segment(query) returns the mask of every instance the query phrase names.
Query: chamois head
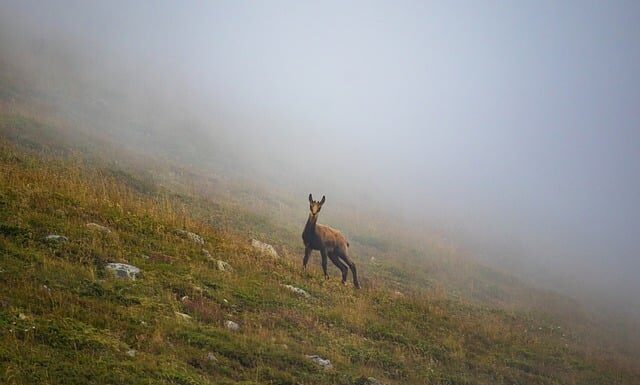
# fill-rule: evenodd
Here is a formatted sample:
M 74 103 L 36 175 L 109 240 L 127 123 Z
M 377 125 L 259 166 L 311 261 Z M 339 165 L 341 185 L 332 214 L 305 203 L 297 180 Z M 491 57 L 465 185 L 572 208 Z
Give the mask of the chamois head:
M 321 200 L 318 202 L 314 201 L 312 197 L 312 194 L 309 194 L 310 211 L 313 216 L 317 216 L 320 211 L 322 206 L 325 202 L 325 196 L 323 196 Z

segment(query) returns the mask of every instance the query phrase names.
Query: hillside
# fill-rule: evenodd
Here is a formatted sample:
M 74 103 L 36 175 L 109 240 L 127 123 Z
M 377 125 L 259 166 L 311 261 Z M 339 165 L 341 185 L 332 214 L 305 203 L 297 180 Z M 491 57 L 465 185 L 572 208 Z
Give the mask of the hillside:
M 234 185 L 221 179 L 205 181 L 197 171 L 178 164 L 130 153 L 92 136 L 64 135 L 70 129 L 41 116 L 5 109 L 0 119 L 0 376 L 5 384 L 162 383 L 166 384 L 249 383 L 296 384 L 354 384 L 361 376 L 374 377 L 385 384 L 640 384 L 640 374 L 632 350 L 603 344 L 597 328 L 571 299 L 529 287 L 509 275 L 475 265 L 458 256 L 454 249 L 433 244 L 427 249 L 353 231 L 354 254 L 366 287 L 361 291 L 340 284 L 337 269 L 331 268 L 331 279 L 323 280 L 315 254 L 311 270 L 302 272 L 299 229 L 285 219 L 290 215 L 269 216 L 270 205 L 253 206 L 236 191 L 261 191 L 259 186 Z M 117 279 L 104 267 L 111 262 L 131 263 L 142 270 L 137 280 Z M 252 236 L 273 244 L 281 257 L 275 259 L 252 248 L 249 241 Z M 330 360 L 333 368 L 326 371 L 307 358 L 312 354 Z M 176 232 L 183 229 L 202 236 L 204 246 Z M 291 291 L 282 285 L 293 285 L 310 293 L 310 299 Z M 234 271 L 219 271 L 218 259 L 229 263 Z M 239 331 L 226 328 L 226 320 L 238 323 Z M 51 234 L 62 235 L 69 240 L 46 240 Z M 420 259 L 424 249 L 433 257 Z M 95 223 L 110 229 L 105 231 L 88 223 Z

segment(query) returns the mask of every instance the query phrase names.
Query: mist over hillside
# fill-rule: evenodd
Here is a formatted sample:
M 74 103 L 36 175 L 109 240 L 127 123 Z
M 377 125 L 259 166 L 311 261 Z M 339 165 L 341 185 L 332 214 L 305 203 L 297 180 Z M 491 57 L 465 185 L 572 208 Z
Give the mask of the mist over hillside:
M 264 211 L 279 212 L 285 224 L 305 221 L 307 193 L 326 195 L 335 209 L 323 219 L 383 234 L 385 221 L 408 242 L 437 241 L 457 247 L 465 256 L 519 275 L 542 289 L 556 289 L 586 299 L 631 306 L 623 311 L 637 314 L 639 303 L 638 186 L 638 101 L 640 57 L 637 41 L 639 8 L 632 4 L 551 5 L 456 7 L 432 5 L 300 4 L 255 5 L 86 4 L 82 2 L 37 3 L 4 1 L 1 7 L 0 54 L 5 84 L 23 84 L 30 94 L 7 95 L 4 109 L 20 108 L 33 103 L 76 126 L 134 151 L 180 162 L 211 176 L 228 178 L 266 191 L 277 200 Z

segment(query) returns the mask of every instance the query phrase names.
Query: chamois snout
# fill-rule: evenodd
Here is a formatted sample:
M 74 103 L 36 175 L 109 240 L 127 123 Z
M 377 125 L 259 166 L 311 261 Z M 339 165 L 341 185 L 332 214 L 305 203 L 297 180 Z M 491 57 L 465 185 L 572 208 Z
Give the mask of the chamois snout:
M 320 211 L 322 207 L 322 206 L 325 202 L 325 196 L 322 197 L 321 201 L 318 202 L 313 200 L 312 194 L 309 194 L 310 211 L 313 216 L 316 216 Z

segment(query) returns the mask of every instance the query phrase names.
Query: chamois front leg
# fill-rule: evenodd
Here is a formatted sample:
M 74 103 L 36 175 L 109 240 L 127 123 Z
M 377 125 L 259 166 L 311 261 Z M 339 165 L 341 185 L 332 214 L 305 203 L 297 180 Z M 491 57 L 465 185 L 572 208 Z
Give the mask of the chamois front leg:
M 305 247 L 305 251 L 303 261 L 303 269 L 307 269 L 306 268 L 312 249 L 309 247 Z
M 325 278 L 329 278 L 327 271 L 327 252 L 325 249 L 321 249 L 320 252 L 321 252 L 322 260 L 322 267 L 324 274 Z

